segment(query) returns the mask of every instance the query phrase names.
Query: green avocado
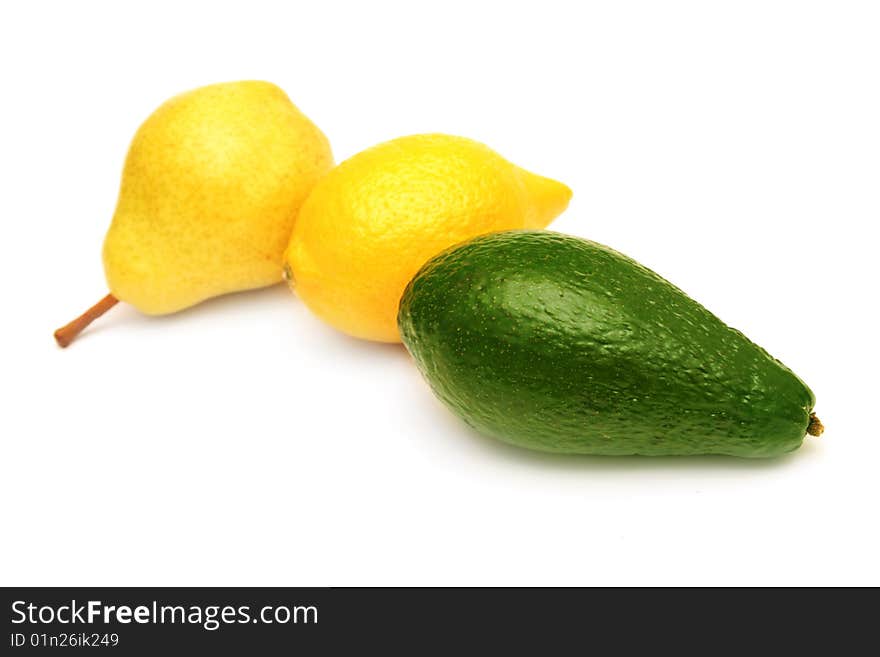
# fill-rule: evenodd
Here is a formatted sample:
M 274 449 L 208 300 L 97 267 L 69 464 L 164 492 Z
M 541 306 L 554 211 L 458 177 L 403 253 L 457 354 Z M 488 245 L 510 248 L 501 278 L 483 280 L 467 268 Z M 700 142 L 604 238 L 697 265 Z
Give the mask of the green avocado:
M 524 230 L 488 234 L 456 246 L 431 259 L 410 282 L 400 302 L 398 321 L 402 339 L 423 375 L 441 401 L 476 430 L 515 445 L 547 452 L 604 455 L 675 455 L 720 454 L 747 457 L 772 457 L 798 449 L 806 433 L 818 435 L 823 427 L 812 412 L 815 395 L 791 370 L 655 273 L 622 254 L 597 243 L 552 232 Z

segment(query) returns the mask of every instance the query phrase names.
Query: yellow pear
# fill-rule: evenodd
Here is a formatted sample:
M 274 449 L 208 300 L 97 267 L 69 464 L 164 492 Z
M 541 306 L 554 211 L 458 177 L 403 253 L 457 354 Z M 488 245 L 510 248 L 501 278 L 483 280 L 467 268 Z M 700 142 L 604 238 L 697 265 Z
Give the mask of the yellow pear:
M 294 106 L 282 89 L 266 81 L 244 81 L 210 85 L 176 96 L 159 107 L 137 130 L 126 158 L 117 207 L 103 247 L 104 268 L 110 294 L 81 317 L 55 332 L 59 345 L 66 346 L 87 324 L 121 300 L 147 314 L 158 315 L 176 312 L 214 296 L 271 285 L 281 281 L 282 259 L 298 210 L 314 185 L 334 165 L 329 143 L 321 131 Z
M 509 229 L 544 228 L 568 206 L 572 191 L 564 184 L 529 172 L 513 164 L 483 144 L 465 138 L 441 134 L 426 134 L 399 138 L 370 148 L 341 163 L 315 186 L 298 215 L 287 252 L 285 274 L 297 294 L 314 313 L 337 329 L 356 337 L 385 342 L 399 342 L 396 317 L 400 298 L 408 282 L 426 261 L 449 246 L 484 233 Z

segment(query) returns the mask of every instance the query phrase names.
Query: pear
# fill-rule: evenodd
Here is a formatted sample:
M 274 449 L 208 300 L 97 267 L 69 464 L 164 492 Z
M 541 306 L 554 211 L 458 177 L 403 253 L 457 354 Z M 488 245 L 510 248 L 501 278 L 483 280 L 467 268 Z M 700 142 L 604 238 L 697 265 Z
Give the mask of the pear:
M 152 316 L 176 312 L 218 295 L 272 285 L 282 281 L 283 256 L 297 212 L 314 185 L 334 164 L 327 137 L 273 84 L 261 81 L 242 81 L 205 86 L 174 97 L 159 107 L 137 130 L 125 161 L 118 203 L 103 248 L 104 269 L 110 293 L 80 317 L 55 332 L 57 343 L 64 348 L 91 322 L 121 300 Z

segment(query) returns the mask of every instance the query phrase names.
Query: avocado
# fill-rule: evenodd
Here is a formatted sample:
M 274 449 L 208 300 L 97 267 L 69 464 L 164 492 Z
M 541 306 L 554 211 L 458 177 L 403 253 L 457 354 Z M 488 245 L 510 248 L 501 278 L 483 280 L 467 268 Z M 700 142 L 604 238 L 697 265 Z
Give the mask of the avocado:
M 798 449 L 806 433 L 818 435 L 823 428 L 813 413 L 815 395 L 791 370 L 655 273 L 626 256 L 598 243 L 549 231 L 516 230 L 485 235 L 450 248 L 426 263 L 410 282 L 400 301 L 398 322 L 402 339 L 425 379 L 442 402 L 479 432 L 522 447 L 557 453 L 607 455 L 678 455 L 719 454 L 743 457 L 773 457 Z

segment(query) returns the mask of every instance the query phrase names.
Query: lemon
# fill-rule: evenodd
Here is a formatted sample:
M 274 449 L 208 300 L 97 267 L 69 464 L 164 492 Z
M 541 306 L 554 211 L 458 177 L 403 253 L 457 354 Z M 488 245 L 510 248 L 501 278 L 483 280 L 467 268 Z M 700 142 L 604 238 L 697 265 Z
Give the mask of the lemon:
M 544 228 L 567 207 L 572 192 L 565 184 L 536 175 L 514 165 L 484 145 L 466 138 L 437 134 L 402 137 L 373 147 L 346 160 L 318 182 L 300 209 L 286 253 L 285 276 L 305 304 L 320 318 L 350 336 L 384 342 L 399 342 L 396 318 L 399 300 L 407 284 L 426 261 L 449 246 L 483 233 L 516 228 Z

